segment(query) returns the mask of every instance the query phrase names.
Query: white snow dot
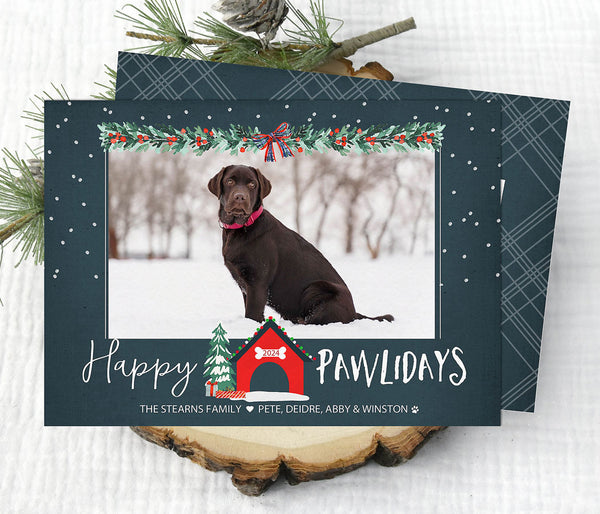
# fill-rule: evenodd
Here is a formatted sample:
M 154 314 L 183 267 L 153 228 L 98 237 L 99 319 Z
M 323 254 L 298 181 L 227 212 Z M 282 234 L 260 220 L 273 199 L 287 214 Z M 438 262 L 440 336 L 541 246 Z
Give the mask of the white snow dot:
M 468 257 L 466 256 L 468 255 L 464 254 L 462 255 L 462 259 L 466 259 Z
M 184 111 L 184 115 L 185 113 L 186 115 L 190 113 L 189 112 L 186 108 Z
M 54 217 L 53 216 L 49 216 L 49 221 L 53 221 L 54 219 Z
M 167 116 L 167 119 L 171 119 L 171 115 L 169 113 Z
M 96 227 L 97 225 L 96 221 L 95 223 L 94 221 L 92 224 L 93 227 Z
M 212 119 L 212 115 L 207 115 L 207 119 L 210 119 L 208 120 Z
M 448 222 L 448 226 L 452 226 L 454 224 L 452 222 Z
M 78 145 L 79 141 L 78 143 L 78 140 L 75 140 L 73 141 L 75 145 Z
M 230 107 L 228 107 L 227 111 L 230 112 L 232 112 L 232 108 Z
M 90 153 L 88 156 L 89 158 L 93 158 L 93 154 Z
M 502 222 L 501 221 L 501 219 L 499 218 L 495 221 L 498 223 Z
M 463 217 L 461 220 L 463 223 L 466 222 L 466 218 Z
M 358 119 L 357 118 L 356 123 L 361 123 L 361 121 L 362 120 Z
M 82 178 L 78 178 L 78 182 L 82 183 L 81 182 L 84 180 Z
M 492 133 L 495 132 L 496 129 L 495 128 L 491 128 L 490 130 Z
M 59 196 L 55 196 L 54 200 L 55 198 L 55 201 L 59 201 L 60 200 Z
M 474 127 L 472 125 L 469 129 L 470 131 L 474 131 Z
M 65 241 L 63 240 L 61 240 L 61 245 L 65 245 Z
M 49 154 L 52 154 L 52 151 L 51 150 L 47 150 L 48 155 Z
M 439 106 L 437 104 L 434 108 L 435 110 L 439 110 Z
M 486 243 L 486 247 L 489 247 L 487 248 L 491 247 L 491 243 Z
M 447 112 L 445 113 L 449 112 L 449 108 L 445 108 L 444 111 L 445 112 Z
M 73 228 L 71 227 L 67 230 L 71 233 L 73 232 Z
M 486 102 L 489 104 L 490 102 L 491 104 L 491 99 L 488 99 Z
M 500 277 L 500 273 L 496 273 L 495 275 L 496 277 Z
M 308 120 L 306 121 L 311 122 L 312 120 L 312 118 L 310 117 L 306 119 Z
M 289 104 L 285 104 L 284 108 L 287 109 L 289 108 Z
M 465 283 L 469 282 L 469 280 L 470 279 L 466 278 L 464 280 Z
M 112 114 L 112 110 L 109 110 L 108 113 L 110 116 Z
M 332 114 L 332 118 L 336 119 L 335 118 L 338 116 L 336 114 Z
M 59 273 L 59 269 L 57 269 L 59 268 L 55 269 L 55 273 Z
M 468 214 L 470 216 L 474 213 L 471 211 L 469 211 Z
M 59 129 L 60 128 L 60 124 L 56 124 L 56 128 Z
M 57 277 L 57 275 L 55 274 L 53 274 L 53 278 L 56 279 Z
M 258 113 L 256 116 L 257 119 L 261 117 L 260 113 L 259 115 Z
M 495 185 L 493 185 L 489 188 L 492 190 L 495 190 Z
M 313 111 L 312 116 L 317 116 L 317 114 L 318 113 L 314 112 Z
M 103 107 L 103 111 L 106 112 L 108 110 L 107 107 Z
M 467 163 L 469 165 L 473 162 L 470 160 L 468 160 Z
M 473 167 L 473 171 L 477 171 L 479 169 L 477 168 L 479 167 L 475 166 Z
M 93 277 L 94 279 L 98 279 L 99 277 L 96 273 Z
M 471 116 L 471 112 L 467 112 L 466 114 L 467 116 Z
M 440 287 L 443 287 L 443 283 L 440 283 Z
M 143 116 L 140 116 L 140 118 L 141 120 L 145 120 L 145 116 L 141 115 Z
M 63 120 L 65 123 L 68 122 L 68 118 L 65 117 Z
M 67 103 L 68 106 L 71 106 L 72 104 L 69 100 Z
M 362 101 L 362 106 L 366 106 L 367 104 L 367 103 L 365 100 L 363 103 Z
M 86 202 L 82 202 L 81 205 L 84 207 L 87 205 Z
M 453 154 L 452 152 L 450 155 L 451 158 L 454 158 L 455 156 L 454 152 Z
M 418 119 L 418 117 L 419 116 L 415 115 L 413 117 L 414 120 Z
M 474 221 L 474 226 L 479 226 L 479 222 L 477 220 L 475 223 Z
M 500 163 L 498 163 L 497 166 L 499 168 L 503 165 Z
M 446 253 L 447 251 L 448 250 L 444 248 L 443 250 L 442 248 L 442 253 Z
M 74 174 L 72 174 L 72 179 L 75 179 L 76 177 L 76 175 Z
M 450 193 L 453 195 L 455 195 L 456 194 L 456 190 L 454 190 Z
M 88 251 L 87 249 L 85 252 L 86 255 L 89 255 L 90 253 L 89 249 Z

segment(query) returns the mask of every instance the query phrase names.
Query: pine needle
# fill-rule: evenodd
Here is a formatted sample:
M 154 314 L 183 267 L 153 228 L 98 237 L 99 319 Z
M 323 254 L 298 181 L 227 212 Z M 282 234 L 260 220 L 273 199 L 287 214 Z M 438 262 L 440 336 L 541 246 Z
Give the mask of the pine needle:
M 16 241 L 15 251 L 20 250 L 21 256 L 17 266 L 26 258 L 31 256 L 36 264 L 42 263 L 44 258 L 44 195 L 43 162 L 36 159 L 36 164 L 40 165 L 40 174 L 34 174 L 26 162 L 15 153 L 2 148 L 3 158 L 3 165 L 0 165 L 0 221 L 0 245 L 4 245 L 12 240 Z
M 113 69 L 108 66 L 109 65 L 104 65 L 105 70 L 105 74 L 108 79 L 108 84 L 104 84 L 100 82 L 94 82 L 94 84 L 100 87 L 103 91 L 95 95 L 91 95 L 93 99 L 102 100 L 115 100 L 116 84 L 117 72 Z

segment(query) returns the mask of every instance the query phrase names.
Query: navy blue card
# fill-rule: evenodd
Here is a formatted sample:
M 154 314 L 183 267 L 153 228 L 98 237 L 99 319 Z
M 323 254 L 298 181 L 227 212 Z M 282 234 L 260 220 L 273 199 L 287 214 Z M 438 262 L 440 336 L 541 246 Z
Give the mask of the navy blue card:
M 505 186 L 502 201 L 502 338 L 503 344 L 502 391 L 502 409 L 533 412 L 535 400 L 546 296 L 569 107 L 568 101 L 396 82 L 392 82 L 291 71 L 277 70 L 129 53 L 119 53 L 116 99 L 152 100 L 157 99 L 181 100 L 198 99 L 284 99 L 391 100 L 426 99 L 498 100 L 502 105 L 502 174 Z M 467 163 L 469 156 L 456 152 L 457 158 Z
M 45 340 L 45 424 L 52 425 L 494 425 L 500 424 L 501 354 L 500 325 L 500 106 L 495 102 L 451 101 L 356 102 L 322 101 L 188 101 L 47 102 L 45 106 L 46 191 Z

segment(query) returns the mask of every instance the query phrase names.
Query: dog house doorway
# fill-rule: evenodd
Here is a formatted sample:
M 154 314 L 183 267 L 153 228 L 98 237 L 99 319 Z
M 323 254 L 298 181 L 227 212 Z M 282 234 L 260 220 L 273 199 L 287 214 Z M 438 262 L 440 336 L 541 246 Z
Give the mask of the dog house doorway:
M 289 381 L 286 372 L 279 364 L 272 362 L 265 362 L 256 368 L 252 375 L 250 382 L 250 390 L 254 391 L 289 392 Z

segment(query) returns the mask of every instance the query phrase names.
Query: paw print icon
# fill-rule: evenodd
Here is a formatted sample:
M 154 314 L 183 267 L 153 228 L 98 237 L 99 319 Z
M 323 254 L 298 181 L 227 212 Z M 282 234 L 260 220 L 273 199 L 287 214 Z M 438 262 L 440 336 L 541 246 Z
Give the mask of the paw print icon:
M 411 411 L 413 414 L 417 414 L 419 411 L 419 407 L 415 405 L 413 405 L 411 409 Z

